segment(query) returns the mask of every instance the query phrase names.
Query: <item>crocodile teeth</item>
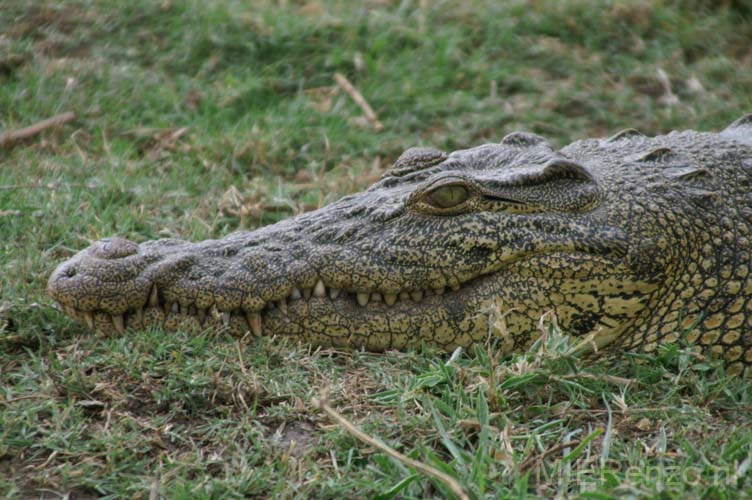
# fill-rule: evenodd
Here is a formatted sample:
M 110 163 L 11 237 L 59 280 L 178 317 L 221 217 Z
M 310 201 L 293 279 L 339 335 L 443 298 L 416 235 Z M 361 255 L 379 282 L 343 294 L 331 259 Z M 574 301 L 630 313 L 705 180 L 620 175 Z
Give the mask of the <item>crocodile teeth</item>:
M 202 325 L 205 320 L 207 314 L 206 309 L 200 308 L 198 308 L 197 311 L 199 321 Z
M 291 292 L 290 296 L 291 300 L 297 300 L 301 298 L 302 298 L 302 296 L 300 290 L 296 287 L 294 287 Z
M 87 325 L 90 329 L 94 329 L 95 327 L 93 313 L 90 311 L 84 311 L 83 314 L 84 314 L 84 318 L 87 324 Z
M 153 307 L 157 307 L 159 304 L 157 285 L 153 285 L 153 286 L 150 293 L 149 300 L 149 306 Z
M 410 299 L 410 293 L 406 291 L 402 291 L 399 295 L 399 300 L 404 301 Z
M 458 280 L 454 279 L 451 279 L 449 283 L 450 288 L 455 292 L 459 290 L 461 287 L 461 286 Z
M 330 299 L 334 300 L 335 299 L 340 295 L 342 289 L 330 288 L 329 293 Z
M 419 291 L 414 291 L 410 293 L 410 296 L 414 302 L 420 302 L 423 298 L 423 291 L 421 290 L 417 290 Z
M 445 287 L 441 286 L 442 287 L 438 287 L 434 288 L 434 291 L 435 295 L 439 295 L 440 296 L 444 294 L 445 292 Z
M 320 279 L 316 284 L 313 290 L 313 296 L 316 297 L 322 298 L 326 296 L 326 289 L 324 284 Z
M 357 299 L 358 303 L 362 306 L 364 306 L 368 304 L 370 298 L 370 294 L 368 293 L 361 292 L 357 293 Z
M 288 311 L 286 299 L 282 299 L 278 301 L 277 302 L 277 306 L 283 314 L 287 315 Z
M 311 298 L 312 294 L 312 289 L 310 288 L 303 288 L 302 290 L 302 294 L 305 299 L 307 300 Z
M 124 318 L 122 314 L 120 315 L 112 315 L 111 318 L 114 326 L 118 333 L 124 333 L 125 329 L 124 322 Z
M 179 313 L 180 312 L 180 308 L 178 303 L 177 302 L 173 302 L 171 308 L 171 312 L 175 313 Z
M 229 326 L 231 317 L 230 313 L 226 312 L 222 312 L 224 313 L 221 313 L 221 319 L 223 323 L 225 326 Z
M 261 336 L 262 332 L 262 319 L 260 314 L 255 312 L 246 313 L 246 320 L 252 332 L 256 336 Z
M 393 294 L 385 294 L 384 297 L 384 301 L 390 306 L 395 304 L 397 300 L 397 295 Z

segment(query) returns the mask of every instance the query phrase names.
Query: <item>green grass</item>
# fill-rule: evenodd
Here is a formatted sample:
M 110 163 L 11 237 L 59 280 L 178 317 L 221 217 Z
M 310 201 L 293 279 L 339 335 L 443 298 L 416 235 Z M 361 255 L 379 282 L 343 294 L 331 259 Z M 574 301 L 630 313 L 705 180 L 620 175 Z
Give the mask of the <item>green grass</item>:
M 635 126 L 649 135 L 677 128 L 720 129 L 752 108 L 752 14 L 744 2 L 676 1 L 645 2 L 545 1 L 340 2 L 4 0 L 0 20 L 0 130 L 14 130 L 69 109 L 78 113 L 76 121 L 0 152 L 0 487 L 6 498 L 96 497 L 235 498 L 446 498 L 446 487 L 359 443 L 311 407 L 310 400 L 329 388 L 332 405 L 358 426 L 403 453 L 449 473 L 475 498 L 573 497 L 737 498 L 752 491 L 752 390 L 747 381 L 726 376 L 721 366 L 674 345 L 652 356 L 630 354 L 598 361 L 577 359 L 566 339 L 554 331 L 527 354 L 499 357 L 490 345 L 451 355 L 432 351 L 384 354 L 319 350 L 280 339 L 253 342 L 224 335 L 136 332 L 117 338 L 90 335 L 54 309 L 44 294 L 45 280 L 56 264 L 95 239 L 116 234 L 138 241 L 168 236 L 197 240 L 270 223 L 366 187 L 404 148 L 421 143 L 449 150 L 497 140 L 518 128 L 544 134 L 558 145 Z M 336 71 L 347 75 L 376 110 L 386 130 L 374 134 L 357 106 L 332 82 Z M 672 99 L 657 75 L 661 69 L 669 77 Z

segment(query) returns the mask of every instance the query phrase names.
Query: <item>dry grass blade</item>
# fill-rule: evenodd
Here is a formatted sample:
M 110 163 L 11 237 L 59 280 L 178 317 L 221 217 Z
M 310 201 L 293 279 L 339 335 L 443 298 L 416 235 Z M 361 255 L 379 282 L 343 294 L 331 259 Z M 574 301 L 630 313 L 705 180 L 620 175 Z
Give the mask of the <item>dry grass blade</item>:
M 334 78 L 337 83 L 353 100 L 361 109 L 376 132 L 380 132 L 384 130 L 384 125 L 379 121 L 378 117 L 369 104 L 363 96 L 352 84 L 345 76 L 339 73 L 335 73 Z
M 540 454 L 529 458 L 520 464 L 520 473 L 525 473 L 533 467 L 539 464 L 547 457 L 564 449 L 575 447 L 582 443 L 582 440 L 575 440 L 557 444 Z
M 160 484 L 159 479 L 158 477 L 155 477 L 152 481 L 150 488 L 149 500 L 157 500 L 160 498 L 159 489 Z
M 0 147 L 10 147 L 17 143 L 35 136 L 48 129 L 70 122 L 76 118 L 75 112 L 69 111 L 35 123 L 36 124 L 17 130 L 4 133 L 0 135 Z
M 460 500 L 470 500 L 469 496 L 453 478 L 435 468 L 423 463 L 412 459 L 395 450 L 379 440 L 367 434 L 356 427 L 329 405 L 326 395 L 323 392 L 320 399 L 313 398 L 310 403 L 317 409 L 324 412 L 341 426 L 352 436 L 364 443 L 375 448 L 406 465 L 415 469 L 424 474 L 440 481 L 446 485 Z

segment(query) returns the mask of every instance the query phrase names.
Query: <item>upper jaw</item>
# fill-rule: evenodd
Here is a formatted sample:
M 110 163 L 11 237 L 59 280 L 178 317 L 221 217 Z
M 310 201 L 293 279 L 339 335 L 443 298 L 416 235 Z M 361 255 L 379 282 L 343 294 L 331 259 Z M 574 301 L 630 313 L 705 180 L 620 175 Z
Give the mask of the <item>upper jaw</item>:
M 359 304 L 381 299 L 389 305 L 409 295 L 441 294 L 445 290 L 459 290 L 464 284 L 484 275 L 495 272 L 527 253 L 532 245 L 536 252 L 557 251 L 610 254 L 616 258 L 624 257 L 626 240 L 620 228 L 609 227 L 597 228 L 569 223 L 562 226 L 556 217 L 524 216 L 510 218 L 505 215 L 485 212 L 445 218 L 432 218 L 411 214 L 401 215 L 399 224 L 369 220 L 368 214 L 355 218 L 347 217 L 347 198 L 329 207 L 250 232 L 234 233 L 222 239 L 193 243 L 172 239 L 148 241 L 139 245 L 123 238 L 113 237 L 96 242 L 60 265 L 50 276 L 47 289 L 50 296 L 64 306 L 84 311 L 100 311 L 116 315 L 146 306 L 153 298 L 155 285 L 160 302 L 205 310 L 213 307 L 222 312 L 242 311 L 257 312 L 274 303 L 301 295 L 351 293 Z
M 251 233 L 239 233 L 222 240 L 211 240 L 195 244 L 177 240 L 155 240 L 140 245 L 121 238 L 109 238 L 94 243 L 58 266 L 49 278 L 47 292 L 67 314 L 94 327 L 96 317 L 100 314 L 111 316 L 113 325 L 118 329 L 130 319 L 143 317 L 145 309 L 160 308 L 166 313 L 194 314 L 202 322 L 213 314 L 227 323 L 230 317 L 236 315 L 247 318 L 249 326 L 258 331 L 259 316 L 273 310 L 284 313 L 302 300 L 326 299 L 359 307 L 374 306 L 392 307 L 405 302 L 418 303 L 425 297 L 459 289 L 459 280 L 448 278 L 440 284 L 423 287 L 412 285 L 394 291 L 371 288 L 363 284 L 355 285 L 356 274 L 338 271 L 329 264 L 339 261 L 330 251 L 325 257 L 301 258 L 299 245 L 288 245 L 289 253 L 276 251 L 277 242 L 240 248 L 249 242 L 264 237 Z M 373 277 L 374 271 L 360 270 Z
M 348 271 L 338 272 L 330 264 L 338 261 L 334 254 L 305 262 L 292 256 L 271 256 L 272 262 L 260 262 L 265 256 L 262 252 L 240 255 L 240 259 L 232 259 L 222 251 L 223 240 L 212 240 L 196 244 L 175 240 L 157 240 L 138 245 L 128 240 L 114 237 L 98 241 L 58 266 L 48 280 L 47 293 L 62 306 L 84 311 L 100 311 L 116 315 L 154 303 L 154 288 L 160 302 L 207 309 L 213 306 L 220 311 L 246 310 L 254 312 L 284 300 L 314 297 L 336 297 L 349 292 L 356 303 L 383 302 L 390 306 L 401 300 L 419 300 L 421 296 L 440 295 L 447 291 L 460 289 L 460 281 L 451 275 L 442 279 L 440 270 L 433 274 L 433 279 L 420 286 L 417 281 L 399 288 L 379 289 L 366 279 L 356 283 L 358 276 Z M 196 254 L 197 250 L 209 247 L 213 242 L 216 252 Z M 364 269 L 360 271 L 372 278 L 375 271 Z M 342 267 L 355 267 L 340 260 Z
M 313 308 L 335 310 L 355 318 L 367 312 L 379 314 L 382 309 L 408 309 L 429 297 L 459 290 L 459 281 L 447 280 L 449 284 L 422 289 L 414 287 L 393 293 L 341 287 L 341 281 L 335 287 L 320 273 L 290 257 L 257 268 L 284 268 L 287 272 L 282 276 L 258 273 L 257 279 L 249 278 L 248 266 L 260 253 L 241 259 L 246 265 L 242 273 L 233 272 L 240 265 L 226 249 L 235 247 L 224 240 L 210 241 L 194 244 L 176 240 L 157 240 L 139 245 L 121 238 L 109 238 L 95 243 L 59 266 L 52 274 L 48 283 L 48 293 L 68 315 L 94 329 L 115 329 L 122 332 L 125 327 L 163 326 L 170 329 L 186 318 L 203 328 L 213 323 L 239 332 L 249 330 L 258 335 L 262 334 L 264 318 L 269 316 L 272 325 L 289 328 L 304 321 L 302 316 Z

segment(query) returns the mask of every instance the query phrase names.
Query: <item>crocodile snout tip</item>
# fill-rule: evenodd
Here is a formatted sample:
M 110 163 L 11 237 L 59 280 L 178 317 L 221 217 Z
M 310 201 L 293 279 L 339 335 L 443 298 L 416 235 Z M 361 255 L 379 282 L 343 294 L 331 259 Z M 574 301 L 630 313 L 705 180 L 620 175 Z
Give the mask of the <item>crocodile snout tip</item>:
M 113 237 L 97 241 L 58 266 L 51 275 L 47 284 L 47 294 L 63 307 L 71 307 L 82 310 L 92 310 L 110 306 L 110 302 L 118 302 L 118 309 L 126 307 L 136 300 L 143 300 L 148 293 L 148 287 L 144 293 L 136 293 L 135 287 L 142 286 L 144 279 L 140 276 L 145 266 L 144 259 L 139 255 L 139 244 L 123 238 Z M 124 295 L 140 295 L 129 300 L 123 300 Z M 116 296 L 120 300 L 113 300 Z
M 138 253 L 139 248 L 138 244 L 124 238 L 116 237 L 110 237 L 94 242 L 91 246 L 59 265 L 52 274 L 48 282 L 48 293 L 53 296 L 56 289 L 56 285 L 62 280 L 67 280 L 75 278 L 79 272 L 79 268 L 82 262 L 91 259 L 112 260 L 121 259 Z

